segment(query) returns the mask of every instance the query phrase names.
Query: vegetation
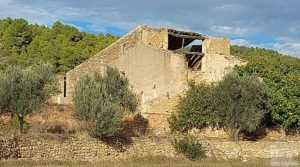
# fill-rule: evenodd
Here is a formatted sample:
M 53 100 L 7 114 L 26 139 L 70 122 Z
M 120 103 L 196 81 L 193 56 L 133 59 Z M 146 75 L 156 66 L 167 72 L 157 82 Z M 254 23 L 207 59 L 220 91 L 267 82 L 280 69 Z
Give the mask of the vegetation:
M 180 98 L 178 106 L 179 111 L 177 116 L 174 112 L 169 119 L 170 127 L 171 131 L 182 131 L 180 132 L 186 131 L 194 127 L 200 129 L 214 123 L 216 118 L 216 116 L 212 114 L 212 107 L 211 103 L 212 97 L 213 86 L 207 85 L 203 83 L 199 84 L 195 84 L 193 81 L 189 82 L 190 89 Z
M 267 112 L 269 108 L 268 99 L 263 81 L 260 81 L 257 77 L 253 75 L 251 76 L 247 75 L 241 76 L 235 73 L 233 73 L 226 76 L 215 88 L 212 99 L 213 107 L 212 113 L 213 113 L 219 117 L 218 124 L 224 126 L 229 132 L 232 139 L 238 139 L 239 131 L 244 131 L 251 132 L 255 130 L 260 125 L 262 120 Z
M 208 125 L 214 126 L 216 125 L 221 126 L 228 130 L 233 138 L 234 139 L 238 139 L 239 131 L 244 131 L 251 132 L 257 128 L 268 111 L 268 100 L 263 82 L 254 76 L 241 76 L 235 73 L 231 73 L 224 78 L 218 85 L 210 85 L 200 84 L 196 85 L 193 83 L 190 88 L 180 100 L 178 107 L 178 114 L 173 114 L 169 120 L 171 130 L 184 132 L 192 128 L 198 128 L 200 129 Z
M 186 136 L 182 139 L 178 139 L 180 140 L 174 139 L 174 140 L 172 143 L 172 144 L 176 150 L 178 152 L 182 154 L 191 160 L 195 160 L 200 158 L 204 158 L 206 156 L 205 153 L 206 152 L 204 148 L 203 148 L 201 144 L 198 140 L 191 137 L 188 137 Z
M 8 66 L 5 70 L 1 71 L 0 76 L 0 107 L 11 112 L 18 117 L 20 128 L 20 132 L 24 132 L 23 129 L 25 123 L 24 119 L 27 115 L 32 113 L 38 111 L 43 104 L 49 99 L 51 95 L 57 92 L 58 86 L 53 73 L 51 66 L 47 64 L 43 64 L 24 70 L 18 67 L 14 66 Z
M 201 84 L 196 85 L 194 84 L 190 85 L 190 89 L 186 93 L 180 100 L 178 107 L 178 113 L 172 115 L 169 120 L 171 130 L 184 132 L 192 128 L 202 128 L 208 125 L 215 125 L 222 126 L 229 130 L 236 138 L 240 131 L 246 131 L 250 132 L 256 129 L 258 125 L 283 127 L 289 132 L 295 132 L 299 133 L 300 127 L 300 59 L 283 55 L 271 50 L 255 48 L 250 48 L 239 46 L 232 46 L 231 49 L 232 54 L 248 61 L 247 65 L 235 68 L 236 74 L 231 74 L 218 84 L 212 86 Z
M 266 119 L 265 124 L 269 126 L 276 126 L 285 128 L 288 132 L 295 132 L 299 133 L 300 127 L 300 60 L 299 58 L 296 58 L 279 54 L 272 50 L 263 49 L 255 48 L 250 48 L 239 46 L 232 46 L 231 49 L 232 54 L 238 56 L 243 59 L 248 61 L 248 64 L 246 66 L 237 68 L 238 73 L 241 75 L 250 74 L 254 74 L 260 76 L 266 84 L 270 103 L 271 105 L 271 111 Z
M 119 37 L 108 34 L 107 35 L 101 34 L 97 35 L 81 32 L 76 28 L 71 26 L 65 25 L 60 22 L 56 22 L 51 28 L 45 26 L 35 25 L 30 25 L 25 19 L 15 19 L 7 18 L 5 19 L 0 19 L 0 67 L 3 68 L 9 64 L 20 65 L 25 67 L 37 64 L 39 62 L 48 63 L 55 67 L 54 68 L 56 73 L 65 73 L 83 61 L 106 47 L 118 39 Z
M 102 75 L 99 73 L 95 73 L 94 76 L 86 76 L 79 81 L 75 88 L 75 95 L 74 99 L 75 107 L 75 115 L 79 120 L 83 120 L 91 123 L 93 127 L 89 129 L 92 136 L 101 138 L 106 137 L 111 137 L 118 136 L 122 129 L 122 120 L 124 113 L 129 112 L 134 112 L 137 106 L 137 102 L 135 96 L 129 88 L 129 83 L 127 78 L 120 74 L 118 70 L 114 68 L 108 67 L 104 75 Z

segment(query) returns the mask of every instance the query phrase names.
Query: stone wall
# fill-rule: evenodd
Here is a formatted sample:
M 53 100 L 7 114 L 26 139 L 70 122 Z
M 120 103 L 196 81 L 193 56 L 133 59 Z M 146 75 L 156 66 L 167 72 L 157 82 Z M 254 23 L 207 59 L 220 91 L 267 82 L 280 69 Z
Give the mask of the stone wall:
M 154 132 L 160 134 L 165 134 L 169 133 L 170 129 L 169 128 L 168 118 L 170 117 L 172 113 L 176 111 L 176 107 L 178 103 L 179 97 L 180 96 L 175 96 L 171 97 L 165 97 L 147 104 L 145 107 L 147 111 L 147 112 L 143 114 L 144 117 L 149 120 L 149 129 Z
M 121 71 L 124 71 L 125 75 L 129 80 L 129 83 L 133 86 L 134 90 L 137 94 L 141 96 L 141 103 L 142 105 L 164 97 L 168 96 L 172 97 L 182 93 L 182 92 L 187 86 L 187 78 L 186 63 L 184 58 L 180 55 L 167 50 L 159 49 L 148 45 L 142 44 L 137 44 L 134 48 L 126 50 L 123 56 L 111 63 L 111 66 L 116 67 Z M 144 112 L 146 111 L 146 107 L 142 107 Z
M 223 160 L 234 159 L 246 160 L 257 159 L 267 159 L 274 158 L 274 156 L 283 158 L 287 158 L 293 156 L 299 156 L 300 150 L 300 141 L 240 141 L 236 142 L 228 141 L 222 141 L 210 140 L 212 141 L 207 141 L 209 148 L 210 152 L 212 156 L 216 157 L 218 159 L 225 159 Z
M 227 38 L 219 38 L 208 36 L 203 40 L 202 47 L 202 52 L 206 54 L 213 54 L 226 55 L 230 55 L 230 40 Z
M 12 137 L 1 138 L 0 136 L 0 160 L 5 159 L 13 158 L 17 158 L 19 154 L 19 150 L 18 139 L 12 136 Z
M 60 137 L 50 138 L 49 137 L 45 138 L 42 137 L 38 138 L 22 137 L 12 140 L 12 138 L 0 138 L 0 159 L 41 160 L 69 160 L 92 161 L 115 160 L 128 159 L 133 157 L 154 156 L 179 157 L 182 156 L 176 153 L 171 143 L 172 137 L 153 136 L 145 138 L 132 138 L 127 144 L 119 145 L 119 147 L 114 147 L 96 139 L 85 136 L 64 137 Z M 236 159 L 241 160 L 266 159 L 272 158 L 274 156 L 285 158 L 292 156 L 298 156 L 300 151 L 300 141 L 240 141 L 236 142 L 224 140 L 201 140 L 202 144 L 207 150 L 207 156 L 222 160 Z
M 0 148 L 5 148 L 5 152 L 0 152 L 0 159 L 38 160 L 70 160 L 89 161 L 96 162 L 94 161 L 113 160 L 119 160 L 126 159 L 134 157 L 140 157 L 152 155 L 158 155 L 170 157 L 175 157 L 175 152 L 171 144 L 172 143 L 164 142 L 167 140 L 153 137 L 151 138 L 133 138 L 127 143 L 110 145 L 103 142 L 99 140 L 91 138 L 87 136 L 67 137 L 61 136 L 50 138 L 52 137 L 42 137 L 36 138 L 26 137 L 19 137 L 16 145 L 9 144 L 9 138 L 0 138 Z
M 153 46 L 155 47 L 164 49 L 168 49 L 168 30 L 166 29 L 151 29 L 147 27 L 145 27 L 143 31 L 142 42 L 142 43 Z
M 206 38 L 202 44 L 202 51 L 205 55 L 202 59 L 202 63 L 201 70 L 199 71 L 189 71 L 189 77 L 190 79 L 194 79 L 197 81 L 205 81 L 209 83 L 213 82 L 217 82 L 221 80 L 224 76 L 232 71 L 235 66 L 239 66 L 244 64 L 246 63 L 242 61 L 233 56 L 230 55 L 230 43 L 229 39 L 225 38 L 207 37 Z
M 57 97 L 57 101 L 59 101 L 62 103 L 69 104 L 67 103 L 72 103 L 74 87 L 81 77 L 87 74 L 93 74 L 93 72 L 103 72 L 108 64 L 115 60 L 119 58 L 123 55 L 125 51 L 131 48 L 135 47 L 135 45 L 141 41 L 142 33 L 143 26 L 139 26 L 133 30 L 123 37 L 100 52 L 94 56 L 85 61 L 66 74 L 67 88 L 67 98 L 63 97 L 63 93 L 61 93 L 61 95 Z M 63 92 L 63 87 L 61 88 L 62 92 Z M 63 80 L 60 81 L 63 82 Z

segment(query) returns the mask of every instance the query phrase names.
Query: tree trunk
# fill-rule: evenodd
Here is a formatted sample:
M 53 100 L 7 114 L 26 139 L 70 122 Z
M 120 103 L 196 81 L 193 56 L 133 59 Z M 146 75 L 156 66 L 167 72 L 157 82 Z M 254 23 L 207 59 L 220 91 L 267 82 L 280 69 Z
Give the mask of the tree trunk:
M 235 129 L 237 128 L 230 128 L 229 131 L 229 139 L 233 141 L 237 141 L 239 139 L 239 135 L 240 129 L 239 128 Z
M 239 135 L 240 129 L 238 129 L 240 128 L 236 129 L 234 136 L 234 140 L 237 141 L 239 139 Z
M 18 115 L 19 122 L 20 128 L 20 133 L 24 133 L 24 117 Z

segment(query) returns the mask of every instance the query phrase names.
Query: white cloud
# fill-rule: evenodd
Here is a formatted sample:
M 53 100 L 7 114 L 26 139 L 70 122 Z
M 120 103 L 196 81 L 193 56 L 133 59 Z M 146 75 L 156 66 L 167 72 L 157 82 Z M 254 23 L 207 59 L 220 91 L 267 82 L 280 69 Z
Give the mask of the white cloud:
M 210 29 L 214 31 L 220 33 L 225 34 L 229 35 L 227 34 L 237 35 L 241 35 L 245 34 L 248 30 L 249 29 L 239 27 L 235 27 L 223 26 L 219 26 L 215 25 L 210 28 Z
M 281 44 L 277 43 L 273 45 L 272 48 L 273 49 L 283 54 L 288 55 L 294 56 L 300 58 L 300 43 L 287 43 Z
M 16 3 L 14 0 L 5 0 L 3 1 L 1 0 L 0 7 L 0 17 L 6 17 L 21 18 L 25 18 L 29 21 L 33 23 L 37 23 L 42 24 L 49 25 L 55 21 L 53 20 L 57 20 L 57 17 L 53 16 L 53 14 L 49 13 L 50 12 L 42 8 L 32 5 Z
M 224 5 L 217 6 L 216 9 L 219 10 L 229 11 L 241 9 L 242 7 L 240 5 L 236 4 L 222 4 Z
M 231 40 L 231 45 L 237 45 L 251 47 L 267 48 L 270 49 L 275 50 L 282 54 L 287 55 L 293 56 L 295 57 L 299 57 L 300 59 L 300 43 L 259 43 L 259 44 L 252 42 L 248 40 L 242 39 L 233 39 L 235 40 Z
M 233 39 L 235 40 L 231 40 L 231 45 L 238 45 L 242 46 L 255 47 L 259 47 L 259 45 L 253 43 L 253 42 L 243 39 Z
M 104 7 L 99 10 L 90 10 L 85 8 L 81 8 L 64 6 L 64 4 L 60 2 L 52 2 L 50 6 L 55 6 L 50 9 L 46 8 L 45 6 L 41 6 L 33 3 L 23 3 L 16 0 L 0 0 L 0 18 L 8 17 L 17 18 L 24 18 L 31 23 L 35 23 L 42 24 L 50 26 L 56 21 L 60 20 L 59 21 L 67 23 L 71 25 L 75 26 L 71 21 L 85 21 L 90 23 L 89 27 L 95 32 L 105 32 L 110 31 L 105 27 L 113 26 L 118 27 L 122 27 L 119 29 L 123 29 L 127 30 L 133 27 L 132 22 L 122 21 L 119 11 L 114 8 L 108 7 Z M 76 27 L 80 29 L 77 25 Z
M 277 38 L 276 39 L 276 40 L 281 42 L 282 43 L 297 43 L 298 40 L 299 42 L 299 39 L 297 39 L 294 37 L 285 36 L 281 36 Z

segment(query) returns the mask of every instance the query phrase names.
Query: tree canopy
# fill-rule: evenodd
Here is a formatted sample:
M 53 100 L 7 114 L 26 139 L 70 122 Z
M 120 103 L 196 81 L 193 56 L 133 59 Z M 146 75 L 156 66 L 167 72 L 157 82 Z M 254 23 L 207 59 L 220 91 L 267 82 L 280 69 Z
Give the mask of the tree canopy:
M 254 131 L 261 123 L 265 115 L 269 110 L 269 104 L 265 86 L 262 80 L 261 82 L 258 77 L 254 75 L 240 75 L 236 73 L 227 74 L 223 80 L 216 84 L 208 85 L 203 83 L 197 84 L 194 83 L 190 84 L 190 88 L 180 99 L 178 105 L 178 113 L 173 114 L 169 119 L 170 127 L 171 131 L 177 131 L 184 132 L 194 128 L 202 129 L 206 126 L 215 126 L 222 127 L 229 132 L 230 137 L 233 139 L 238 139 L 238 136 L 241 131 L 248 132 Z
M 236 73 L 232 73 L 228 75 L 216 86 L 212 97 L 213 111 L 219 118 L 218 123 L 223 126 L 229 131 L 232 138 L 234 139 L 238 139 L 238 135 L 240 131 L 244 131 L 251 132 L 255 130 L 261 123 L 265 115 L 265 114 L 269 112 L 269 106 L 268 97 L 266 91 L 266 87 L 262 80 L 260 80 L 257 76 L 253 75 L 245 75 L 241 76 Z
M 77 28 L 67 25 L 65 25 L 60 22 L 55 22 L 52 27 L 48 27 L 35 24 L 36 25 L 29 24 L 25 19 L 17 19 L 8 18 L 4 19 L 0 19 L 0 66 L 4 66 L 4 60 L 6 65 L 13 64 L 25 67 L 33 65 L 39 62 L 48 63 L 55 67 L 55 72 L 63 74 L 73 68 L 84 60 L 92 56 L 106 47 L 118 39 L 120 37 L 109 34 L 99 34 L 97 35 L 81 32 Z
M 282 127 L 289 131 L 298 131 L 299 133 L 300 127 L 300 63 L 300 59 L 294 57 L 282 55 L 275 51 L 266 49 L 254 48 L 249 48 L 241 46 L 231 46 L 231 54 L 239 57 L 243 59 L 248 61 L 248 65 L 239 67 L 236 69 L 241 75 L 248 74 L 255 74 L 261 77 L 266 84 L 268 93 L 270 99 L 271 107 L 271 111 L 268 118 L 266 120 L 266 125 L 273 125 Z
M 4 70 L 0 72 L 0 107 L 7 110 L 11 112 L 18 117 L 20 124 L 20 131 L 23 132 L 24 118 L 27 115 L 37 111 L 52 95 L 58 92 L 58 84 L 52 70 L 51 66 L 47 64 L 43 64 L 24 70 L 16 66 L 9 66 Z

